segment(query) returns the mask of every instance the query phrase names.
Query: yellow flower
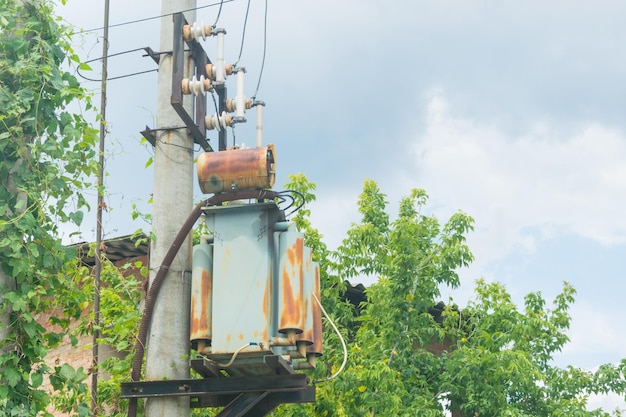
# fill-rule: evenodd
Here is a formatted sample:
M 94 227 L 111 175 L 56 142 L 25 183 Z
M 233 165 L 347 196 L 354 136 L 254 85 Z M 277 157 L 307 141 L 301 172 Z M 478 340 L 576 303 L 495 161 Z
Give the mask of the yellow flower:
M 362 385 L 357 388 L 360 393 L 362 393 L 366 391 L 366 387 L 363 385 Z

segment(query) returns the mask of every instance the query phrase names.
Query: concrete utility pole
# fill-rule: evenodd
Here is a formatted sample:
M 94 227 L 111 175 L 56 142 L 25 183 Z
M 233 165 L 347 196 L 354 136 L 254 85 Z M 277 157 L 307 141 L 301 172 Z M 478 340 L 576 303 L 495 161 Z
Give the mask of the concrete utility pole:
M 162 0 L 162 10 L 160 44 L 161 51 L 158 75 L 157 126 L 155 148 L 152 227 L 156 238 L 151 242 L 150 263 L 150 282 L 152 282 L 161 263 L 174 238 L 192 210 L 194 169 L 193 164 L 193 141 L 186 128 L 168 129 L 184 125 L 170 103 L 172 85 L 173 13 L 195 8 L 196 0 Z M 172 264 L 160 292 L 161 296 L 157 299 L 147 340 L 147 354 L 145 374 L 145 380 L 184 379 L 189 377 L 189 318 L 191 255 L 191 239 L 188 238 Z M 145 417 L 188 417 L 190 413 L 189 398 L 185 397 L 150 398 L 146 402 Z M 185 59 L 185 76 L 191 78 L 194 66 L 191 57 Z M 192 114 L 192 96 L 186 96 L 184 104 L 188 113 Z M 187 21 L 195 21 L 195 11 L 186 12 Z

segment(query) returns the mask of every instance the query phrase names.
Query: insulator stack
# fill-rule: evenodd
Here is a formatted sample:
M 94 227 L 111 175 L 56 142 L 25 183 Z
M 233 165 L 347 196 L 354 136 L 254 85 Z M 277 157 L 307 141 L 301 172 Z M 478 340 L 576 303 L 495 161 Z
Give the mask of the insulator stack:
M 211 115 L 207 115 L 205 118 L 205 127 L 210 130 L 216 129 L 218 131 L 222 130 L 229 126 L 232 126 L 233 122 L 233 117 L 223 112 L 221 116 Z
M 191 94 L 198 95 L 205 95 L 206 91 L 212 91 L 212 84 L 210 80 L 201 75 L 199 81 L 194 74 L 191 80 L 186 78 L 182 80 L 182 90 L 183 94 L 187 95 Z
M 200 39 L 206 40 L 207 36 L 212 36 L 212 27 L 208 25 L 204 25 L 203 23 L 199 24 L 195 22 L 191 25 L 183 25 L 183 38 L 185 41 L 196 40 L 196 41 Z
M 205 73 L 206 77 L 212 80 L 215 80 L 216 78 L 217 69 L 216 65 L 212 64 L 207 64 L 205 67 Z M 227 77 L 228 76 L 233 74 L 233 68 L 231 64 L 226 64 L 224 67 L 224 71 Z

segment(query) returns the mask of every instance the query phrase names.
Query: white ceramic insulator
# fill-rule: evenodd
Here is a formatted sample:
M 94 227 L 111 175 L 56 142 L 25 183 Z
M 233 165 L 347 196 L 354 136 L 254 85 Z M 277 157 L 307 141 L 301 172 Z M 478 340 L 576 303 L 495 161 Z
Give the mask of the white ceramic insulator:
M 223 112 L 220 117 L 220 121 L 219 119 L 222 128 L 226 128 L 228 125 L 228 120 L 227 113 L 225 112 Z
M 257 148 L 262 146 L 263 138 L 263 109 L 264 105 L 258 104 L 254 107 L 256 107 L 256 146 Z
M 217 48 L 216 53 L 217 57 L 216 64 L 215 77 L 216 83 L 221 84 L 225 83 L 226 74 L 225 69 L 224 46 L 224 39 L 225 31 L 221 30 L 217 32 Z
M 194 22 L 192 26 L 190 28 L 190 33 L 191 37 L 195 40 L 197 40 L 201 38 L 206 41 L 206 33 L 204 23 L 201 23 L 199 26 L 197 22 Z
M 245 106 L 244 83 L 245 69 L 240 67 L 237 71 L 237 79 L 236 102 L 236 113 L 237 117 L 244 117 L 245 110 L 246 104 Z
M 205 82 L 205 79 L 203 75 L 200 76 L 200 80 L 197 79 L 195 74 L 189 82 L 189 91 L 195 95 L 197 95 L 196 96 L 200 94 L 204 96 L 205 94 L 205 90 L 204 86 Z
M 223 112 L 220 116 L 215 115 L 205 116 L 205 127 L 210 130 L 215 129 L 219 132 L 223 129 L 227 128 L 231 124 L 231 120 L 227 113 Z
M 217 121 L 217 116 L 215 115 L 207 115 L 205 118 L 205 127 L 210 130 L 216 129 L 220 132 L 220 127 L 218 122 Z

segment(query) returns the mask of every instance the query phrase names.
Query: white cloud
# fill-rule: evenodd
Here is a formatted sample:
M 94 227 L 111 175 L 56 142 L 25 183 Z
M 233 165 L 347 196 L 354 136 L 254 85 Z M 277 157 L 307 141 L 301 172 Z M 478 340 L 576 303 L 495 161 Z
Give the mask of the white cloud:
M 614 362 L 626 356 L 626 335 L 621 331 L 620 327 L 623 322 L 623 313 L 615 306 L 600 305 L 601 309 L 595 304 L 591 304 L 585 299 L 579 299 L 571 308 L 570 312 L 572 323 L 568 333 L 570 341 L 556 359 L 558 363 L 565 363 L 577 366 L 588 367 L 592 364 Z
M 460 208 L 476 218 L 476 230 L 470 237 L 470 244 L 476 256 L 479 269 L 500 258 L 517 246 L 533 252 L 537 240 L 564 234 L 580 235 L 606 245 L 626 243 L 626 218 L 620 214 L 626 202 L 626 138 L 621 131 L 593 123 L 583 123 L 571 134 L 563 134 L 558 127 L 538 122 L 524 134 L 514 137 L 499 129 L 497 125 L 454 116 L 442 90 L 436 90 L 429 96 L 426 128 L 414 138 L 415 165 L 424 188 L 429 190 L 434 204 L 451 212 Z M 530 229 L 540 232 L 529 234 Z
M 592 410 L 600 408 L 608 412 L 618 409 L 622 411 L 626 410 L 626 403 L 622 397 L 618 395 L 614 394 L 591 394 L 589 397 L 587 407 L 588 410 Z

